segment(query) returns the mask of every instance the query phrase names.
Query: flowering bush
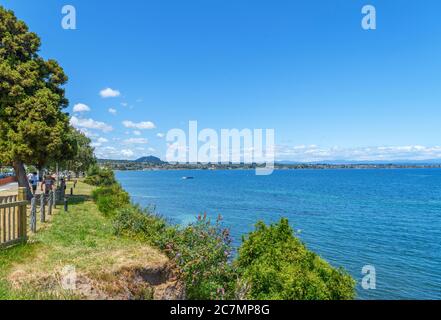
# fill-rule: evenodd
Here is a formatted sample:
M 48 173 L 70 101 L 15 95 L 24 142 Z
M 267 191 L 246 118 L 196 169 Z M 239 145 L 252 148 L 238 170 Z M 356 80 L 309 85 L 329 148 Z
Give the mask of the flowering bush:
M 119 209 L 114 217 L 114 227 L 116 234 L 120 235 L 124 234 L 147 242 L 163 250 L 170 259 L 176 266 L 181 280 L 185 283 L 187 298 L 192 299 L 222 299 L 234 297 L 236 274 L 230 262 L 232 252 L 231 239 L 228 229 L 223 229 L 220 216 L 214 224 L 204 215 L 198 217 L 196 222 L 185 227 L 176 226 L 169 224 L 162 218 L 148 211 L 137 206 L 129 206 Z
M 236 279 L 236 273 L 230 261 L 232 252 L 231 239 L 229 230 L 222 227 L 220 215 L 214 224 L 208 219 L 206 214 L 198 216 L 196 222 L 178 231 L 175 235 L 166 245 L 165 251 L 168 255 L 177 265 L 185 282 L 187 291 L 187 296 L 191 299 L 224 299 L 233 298 L 234 294 Z

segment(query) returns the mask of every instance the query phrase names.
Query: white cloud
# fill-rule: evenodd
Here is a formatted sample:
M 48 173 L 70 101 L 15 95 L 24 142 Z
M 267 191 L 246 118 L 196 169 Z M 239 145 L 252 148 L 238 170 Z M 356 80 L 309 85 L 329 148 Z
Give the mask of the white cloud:
M 123 121 L 123 125 L 127 128 L 132 128 L 141 130 L 145 130 L 157 128 L 153 122 L 148 121 L 137 123 L 131 122 L 133 121 L 129 121 L 125 120 L 127 121 Z
M 82 103 L 77 103 L 79 104 L 75 104 L 73 108 L 73 112 L 81 113 L 84 112 L 89 112 L 91 109 L 86 105 Z
M 113 108 L 109 108 L 108 111 L 110 113 L 114 115 L 118 114 L 117 113 L 117 110 Z
M 130 104 L 126 102 L 122 102 L 121 105 L 122 106 L 126 108 L 132 109 L 135 107 L 132 105 L 128 105 Z
M 127 144 L 146 144 L 148 143 L 148 139 L 142 138 L 132 138 L 124 140 L 124 143 Z
M 107 88 L 100 91 L 100 96 L 103 98 L 112 98 L 120 96 L 120 92 L 118 90 L 110 89 L 112 88 Z
M 118 150 L 115 148 L 110 146 L 106 146 L 106 147 L 96 149 L 95 152 L 96 156 L 103 159 L 110 158 L 114 159 L 117 154 L 118 154 Z
M 163 133 L 157 133 L 157 137 L 160 138 L 164 138 L 165 134 Z
M 100 136 L 97 133 L 89 131 L 88 129 L 84 128 L 76 128 L 90 139 L 97 138 Z
M 282 146 L 280 145 L 276 147 L 276 157 L 278 161 L 285 160 L 304 162 L 312 162 L 332 160 L 372 161 L 378 160 L 383 161 L 393 161 L 400 160 L 404 161 L 408 160 L 412 161 L 436 159 L 441 159 L 441 146 L 434 146 L 430 147 L 418 145 L 398 146 L 381 146 L 350 148 L 344 148 L 336 146 L 332 147 L 322 147 L 315 145 Z
M 151 147 L 147 149 L 151 152 L 155 152 L 156 150 L 153 148 Z
M 133 134 L 137 136 L 139 136 L 143 133 L 140 132 L 142 131 L 137 130 L 133 131 Z
M 104 147 L 99 147 L 95 149 L 95 155 L 100 159 L 112 159 L 116 160 L 131 159 L 135 158 L 135 154 L 136 155 L 134 151 L 130 149 L 121 149 L 109 146 L 102 146 Z
M 127 157 L 125 158 L 129 158 L 133 156 L 134 154 L 135 153 L 131 150 L 129 149 L 123 149 L 121 152 L 122 156 Z
M 71 125 L 76 128 L 82 128 L 100 130 L 104 132 L 109 132 L 113 130 L 112 126 L 109 125 L 103 122 L 96 121 L 92 119 L 88 119 L 78 118 L 74 116 L 73 116 L 70 121 Z
M 101 147 L 103 144 L 108 142 L 108 139 L 102 137 L 98 137 L 96 140 L 91 143 L 91 146 L 95 148 Z

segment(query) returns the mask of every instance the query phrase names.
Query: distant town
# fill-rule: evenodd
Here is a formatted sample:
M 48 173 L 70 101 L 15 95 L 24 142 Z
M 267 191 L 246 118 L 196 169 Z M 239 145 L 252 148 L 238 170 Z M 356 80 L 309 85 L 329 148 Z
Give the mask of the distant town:
M 127 171 L 128 170 L 134 171 L 147 170 L 247 170 L 251 170 L 265 166 L 264 164 L 248 163 L 231 163 L 227 164 L 219 163 L 171 163 L 163 161 L 159 158 L 154 156 L 149 156 L 140 158 L 136 160 L 122 160 L 98 159 L 98 163 L 102 166 L 115 170 Z M 400 169 L 437 168 L 441 168 L 441 162 L 437 162 L 432 160 L 417 162 L 410 162 L 400 161 L 387 163 L 387 162 L 358 162 L 343 161 L 339 163 L 338 161 L 317 163 L 275 162 L 274 168 L 278 170 L 313 169 Z

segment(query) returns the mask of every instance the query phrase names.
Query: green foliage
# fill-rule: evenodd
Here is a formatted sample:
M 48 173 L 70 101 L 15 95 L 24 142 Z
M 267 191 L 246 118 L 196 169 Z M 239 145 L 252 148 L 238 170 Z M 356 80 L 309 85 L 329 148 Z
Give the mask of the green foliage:
M 170 239 L 166 246 L 165 251 L 168 255 L 176 264 L 179 268 L 186 285 L 187 295 L 190 299 L 229 299 L 234 298 L 234 291 L 236 280 L 236 274 L 234 269 L 230 262 L 230 258 L 232 253 L 231 239 L 229 230 L 222 227 L 221 218 L 219 217 L 214 224 L 205 216 L 199 216 L 196 222 L 178 231 L 174 237 Z
M 27 166 L 26 169 L 26 173 L 29 173 L 27 174 L 31 173 L 38 172 L 38 170 L 35 166 L 31 165 L 29 166 Z
M 143 209 L 136 205 L 124 207 L 118 210 L 113 220 L 113 224 L 116 235 L 124 235 L 144 241 L 148 242 L 150 244 L 158 247 L 164 249 L 169 240 L 175 236 L 178 229 L 168 224 L 164 219 L 157 215 L 153 214 L 148 209 Z
M 114 173 L 112 170 L 104 168 L 104 169 L 100 168 L 98 165 L 94 164 L 94 165 L 90 166 L 88 170 L 86 179 L 83 181 L 87 184 L 95 186 L 111 186 L 117 183 L 116 179 L 115 178 Z
M 239 250 L 237 265 L 240 271 L 241 283 L 248 287 L 246 298 L 251 299 L 324 300 L 353 299 L 355 282 L 350 276 L 342 270 L 334 268 L 316 254 L 310 251 L 295 237 L 287 219 L 282 219 L 279 223 L 267 226 L 262 222 L 257 223 L 256 230 L 248 235 Z
M 130 204 L 130 198 L 127 192 L 124 191 L 119 184 L 114 184 L 110 186 L 99 187 L 92 192 L 92 196 L 97 205 L 99 210 L 107 216 L 111 216 L 115 214 L 117 209 L 119 209 Z
M 91 140 L 83 133 L 73 128 L 70 133 L 71 138 L 74 142 L 75 147 L 75 151 L 73 155 L 69 157 L 64 166 L 78 174 L 81 172 L 86 172 L 91 166 L 96 164 L 96 159 L 94 153 L 94 149 L 91 145 Z
M 96 203 L 100 212 L 101 212 L 108 216 L 112 216 L 115 215 L 117 210 L 130 204 L 130 197 L 117 182 L 114 175 L 113 171 L 108 169 L 103 169 L 96 165 L 92 165 L 88 171 L 88 175 L 84 182 L 93 186 L 97 186 L 99 187 L 92 192 L 92 197 Z
M 181 279 L 185 282 L 188 299 L 218 299 L 233 298 L 236 278 L 234 270 L 229 260 L 232 251 L 231 240 L 228 229 L 223 229 L 219 219 L 213 225 L 206 216 L 199 216 L 197 222 L 184 228 L 180 228 L 170 225 L 162 218 L 152 214 L 146 210 L 142 210 L 137 206 L 120 208 L 114 218 L 114 226 L 116 234 L 129 236 L 141 239 L 163 250 L 179 269 Z
M 33 164 L 40 169 L 52 162 L 67 160 L 75 154 L 76 150 L 75 139 L 69 134 L 72 129 L 69 123 L 69 115 L 62 110 L 68 106 L 63 86 L 67 83 L 67 77 L 63 70 L 55 60 L 45 60 L 37 54 L 40 48 L 40 39 L 36 34 L 29 31 L 25 23 L 17 19 L 12 11 L 6 10 L 0 5 L 0 163 L 13 166 L 16 174 L 19 186 L 27 188 L 27 197 L 32 197 L 26 175 L 24 164 Z
M 29 31 L 24 22 L 17 20 L 12 11 L 8 11 L 0 6 L 0 146 L 0 162 L 5 164 L 22 163 L 36 164 L 40 168 L 51 160 L 63 159 L 72 154 L 74 147 L 73 142 L 67 134 L 70 130 L 68 114 L 61 111 L 68 105 L 62 86 L 68 81 L 63 69 L 53 60 L 46 61 L 37 55 L 40 47 L 40 40 L 36 34 Z M 14 165 L 15 169 L 23 174 L 21 165 Z

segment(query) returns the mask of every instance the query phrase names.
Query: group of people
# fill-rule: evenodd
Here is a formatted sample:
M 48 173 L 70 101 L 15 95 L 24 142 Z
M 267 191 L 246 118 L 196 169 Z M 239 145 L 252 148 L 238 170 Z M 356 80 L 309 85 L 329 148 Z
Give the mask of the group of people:
M 55 183 L 55 178 L 50 175 L 46 175 L 45 174 L 44 179 L 40 179 L 40 178 L 37 172 L 34 172 L 29 174 L 27 178 L 33 194 L 35 195 L 38 188 L 38 185 L 41 181 L 41 191 L 47 194 L 52 190 Z

